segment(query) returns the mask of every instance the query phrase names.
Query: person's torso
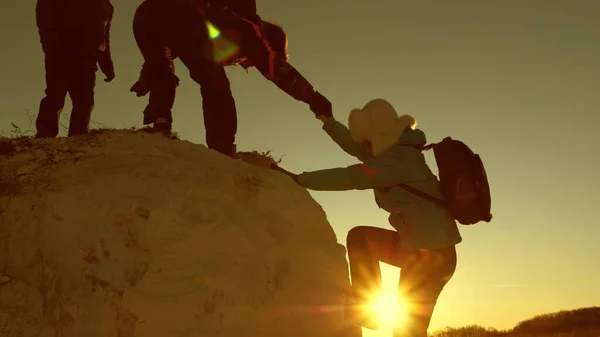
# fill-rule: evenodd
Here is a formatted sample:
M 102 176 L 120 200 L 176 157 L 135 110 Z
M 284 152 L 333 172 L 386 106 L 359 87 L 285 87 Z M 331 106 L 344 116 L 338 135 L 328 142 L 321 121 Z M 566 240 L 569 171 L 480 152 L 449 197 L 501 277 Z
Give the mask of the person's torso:
M 398 186 L 392 186 L 374 189 L 375 200 L 378 206 L 390 213 L 389 219 L 390 223 L 400 234 L 405 247 L 411 249 L 435 249 L 457 244 L 462 240 L 456 223 L 448 211 L 430 201 L 413 194 Z M 396 160 L 390 161 L 390 166 L 397 166 L 398 180 L 435 197 L 442 198 L 437 178 L 431 171 L 427 164 L 423 155 L 420 151 L 408 146 L 396 146 L 389 151 Z
M 55 3 L 55 8 L 60 36 L 61 41 L 66 44 L 94 49 L 100 49 L 106 42 L 107 28 L 112 15 L 112 6 L 108 0 L 57 0 Z

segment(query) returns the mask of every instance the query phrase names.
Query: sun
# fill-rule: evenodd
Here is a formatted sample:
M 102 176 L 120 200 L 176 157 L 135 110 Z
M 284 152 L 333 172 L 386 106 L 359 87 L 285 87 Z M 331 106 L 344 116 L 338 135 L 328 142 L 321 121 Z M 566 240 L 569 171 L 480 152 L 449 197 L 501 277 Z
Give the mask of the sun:
M 404 310 L 401 300 L 395 291 L 384 289 L 382 291 L 372 294 L 369 307 L 369 314 L 374 316 L 374 318 L 380 322 L 381 328 L 388 328 L 398 323 L 397 320 L 403 318 Z

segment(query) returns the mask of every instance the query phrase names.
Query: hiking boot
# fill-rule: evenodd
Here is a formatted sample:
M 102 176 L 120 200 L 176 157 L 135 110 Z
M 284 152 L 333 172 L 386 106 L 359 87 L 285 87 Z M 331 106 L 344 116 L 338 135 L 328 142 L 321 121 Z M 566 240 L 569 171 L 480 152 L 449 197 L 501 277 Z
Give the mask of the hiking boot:
M 172 133 L 172 126 L 168 119 L 162 117 L 158 117 L 153 124 L 152 132 L 162 133 L 164 135 L 168 137 L 170 137 Z
M 80 130 L 72 131 L 70 129 L 67 136 L 69 137 L 85 135 L 89 133 L 89 130 Z
M 235 144 L 231 146 L 221 147 L 214 147 L 210 148 L 220 153 L 232 158 L 235 158 L 236 156 L 237 151 L 235 150 L 237 149 Z
M 39 125 L 35 128 L 37 129 L 36 131 L 35 138 L 41 139 L 46 138 L 56 138 L 58 134 L 58 126 L 54 129 L 45 126 Z
M 35 138 L 39 139 L 52 138 L 56 138 L 56 136 L 55 136 L 50 133 L 46 132 L 42 132 L 38 131 L 35 135 Z
M 344 315 L 352 324 L 364 327 L 365 328 L 373 330 L 379 330 L 379 322 L 377 318 L 373 316 L 368 307 L 366 301 L 360 299 L 356 297 L 349 297 L 346 301 L 344 311 Z

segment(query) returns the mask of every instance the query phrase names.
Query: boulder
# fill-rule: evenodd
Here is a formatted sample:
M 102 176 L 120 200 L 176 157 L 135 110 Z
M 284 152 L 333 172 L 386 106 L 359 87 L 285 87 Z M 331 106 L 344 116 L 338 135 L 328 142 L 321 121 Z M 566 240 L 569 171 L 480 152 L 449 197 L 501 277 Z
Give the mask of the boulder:
M 305 189 L 298 186 L 288 177 L 267 168 L 224 156 L 202 145 L 142 132 L 116 130 L 75 137 L 41 140 L 26 138 L 0 140 L 0 327 L 5 337 L 155 337 L 221 336 L 360 337 L 360 329 L 349 324 L 343 317 L 344 294 L 349 286 L 345 248 L 339 244 L 323 210 Z

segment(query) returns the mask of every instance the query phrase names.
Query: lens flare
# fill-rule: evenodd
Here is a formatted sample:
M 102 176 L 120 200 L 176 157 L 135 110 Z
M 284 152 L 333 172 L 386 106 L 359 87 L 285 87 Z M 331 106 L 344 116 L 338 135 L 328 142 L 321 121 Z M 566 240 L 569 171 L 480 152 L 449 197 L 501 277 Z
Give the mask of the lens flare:
M 230 60 L 237 56 L 240 49 L 237 44 L 227 39 L 218 28 L 209 21 L 206 21 L 206 26 L 209 37 L 212 43 L 213 49 L 213 56 L 214 60 L 218 63 L 225 63 Z
M 396 293 L 392 291 L 383 291 L 373 295 L 370 304 L 370 314 L 374 316 L 380 323 L 383 328 L 392 327 L 403 314 L 403 308 Z
M 206 24 L 208 31 L 209 37 L 212 41 L 213 40 L 217 38 L 222 34 L 220 32 L 211 22 L 207 21 Z

